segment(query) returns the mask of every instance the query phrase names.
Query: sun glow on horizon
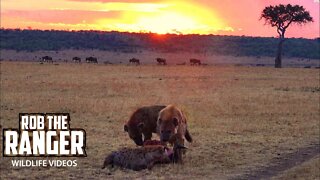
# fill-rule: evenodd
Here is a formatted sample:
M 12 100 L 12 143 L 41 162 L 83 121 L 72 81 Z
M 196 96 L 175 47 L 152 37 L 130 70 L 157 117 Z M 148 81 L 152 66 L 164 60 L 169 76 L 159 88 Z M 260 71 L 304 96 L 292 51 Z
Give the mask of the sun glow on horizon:
M 218 18 L 213 12 L 206 9 L 195 4 L 177 3 L 166 3 L 162 4 L 154 4 L 153 8 L 154 7 L 159 7 L 153 11 L 149 10 L 150 4 L 146 4 L 146 10 L 141 10 L 139 14 L 134 14 L 136 13 L 130 11 L 123 14 L 122 17 L 122 21 L 115 23 L 110 23 L 111 20 L 107 19 L 100 20 L 96 23 L 99 29 L 105 30 L 112 29 L 116 29 L 120 31 L 139 32 L 149 32 L 161 34 L 171 33 L 176 34 L 208 34 L 219 31 L 233 31 L 233 28 L 226 26 L 222 19 Z M 139 8 L 143 8 L 143 4 L 140 4 Z
M 33 20 L 32 18 L 36 19 L 40 17 L 33 17 L 31 13 L 20 14 L 31 18 L 30 20 L 21 22 L 22 27 L 30 27 L 36 29 L 51 29 L 74 30 L 91 30 L 114 31 L 112 30 L 131 32 L 149 32 L 161 34 L 171 33 L 172 34 L 207 34 L 214 33 L 218 31 L 232 31 L 233 29 L 225 24 L 221 18 L 217 17 L 211 9 L 207 9 L 195 3 L 179 1 L 163 1 L 155 3 L 144 3 L 122 2 L 108 2 L 104 3 L 98 2 L 67 2 L 67 6 L 62 6 L 56 1 L 54 7 L 50 7 L 48 12 L 41 10 L 36 11 L 43 13 L 44 16 L 48 16 L 48 20 L 56 18 L 49 13 L 58 13 L 65 12 L 66 14 L 69 12 L 75 13 L 79 10 L 79 17 L 81 17 L 81 11 L 91 12 L 92 13 L 97 12 L 106 13 L 106 16 L 96 16 L 90 23 L 85 17 L 79 22 L 74 23 L 58 22 L 44 22 Z M 116 17 L 108 16 L 108 13 L 113 13 L 118 14 Z M 19 19 L 24 17 L 15 17 L 15 19 Z M 5 20 L 5 24 L 11 23 Z M 73 7 L 71 3 L 75 3 Z M 35 9 L 40 8 L 36 6 Z
M 207 0 L 40 0 L 1 0 L 1 28 L 16 29 L 63 30 L 88 30 L 109 31 L 154 33 L 161 34 L 210 34 L 221 35 L 272 36 L 276 36 L 277 34 L 274 28 L 266 26 L 259 19 L 262 9 L 267 6 L 278 4 L 278 1 L 262 0 L 258 1 L 244 0 L 240 4 L 233 1 Z M 288 33 L 287 37 L 305 37 L 312 38 L 319 37 L 319 3 L 315 1 L 283 0 L 283 3 L 288 3 L 301 5 L 308 9 L 316 22 L 305 25 L 307 27 L 292 25 L 291 29 Z

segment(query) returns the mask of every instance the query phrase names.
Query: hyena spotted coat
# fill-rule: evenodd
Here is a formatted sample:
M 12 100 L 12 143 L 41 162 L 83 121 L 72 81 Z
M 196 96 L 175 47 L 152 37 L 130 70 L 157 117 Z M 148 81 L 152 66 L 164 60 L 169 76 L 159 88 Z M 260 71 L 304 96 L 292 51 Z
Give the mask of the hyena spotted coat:
M 170 155 L 171 157 L 173 152 L 168 149 L 167 147 L 160 145 L 149 145 L 151 146 L 147 146 L 136 148 L 124 148 L 113 152 L 106 157 L 102 167 L 102 169 L 109 166 L 113 167 L 116 166 L 123 168 L 130 169 L 137 171 L 144 169 L 150 169 L 157 163 L 169 163 L 171 162 L 170 157 Z

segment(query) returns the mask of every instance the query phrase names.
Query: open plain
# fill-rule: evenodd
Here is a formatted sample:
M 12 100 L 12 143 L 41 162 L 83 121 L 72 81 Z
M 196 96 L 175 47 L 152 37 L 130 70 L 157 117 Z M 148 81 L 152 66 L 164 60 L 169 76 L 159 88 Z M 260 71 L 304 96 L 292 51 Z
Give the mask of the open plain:
M 177 179 L 236 179 L 240 177 L 245 178 L 258 171 L 270 166 L 274 166 L 275 160 L 296 152 L 300 149 L 319 147 L 319 109 L 320 87 L 319 69 L 291 68 L 275 69 L 271 67 L 250 67 L 229 65 L 213 66 L 183 66 L 171 65 L 167 66 L 147 65 L 142 66 L 77 64 L 66 63 L 40 64 L 36 62 L 15 62 L 1 61 L 1 128 L 18 128 L 18 114 L 24 112 L 65 112 L 71 114 L 71 127 L 85 129 L 87 136 L 87 158 L 70 158 L 78 161 L 78 167 L 46 168 L 42 167 L 24 168 L 11 168 L 11 158 L 0 157 L 1 178 L 42 178 L 54 177 L 58 179 L 73 178 L 111 178 L 120 179 L 124 178 Z M 118 169 L 113 170 L 101 169 L 102 164 L 106 154 L 121 147 L 136 147 L 123 130 L 123 125 L 133 111 L 141 106 L 154 104 L 175 104 L 182 108 L 187 114 L 190 132 L 194 140 L 193 144 L 186 144 L 189 148 L 183 165 L 157 165 L 151 170 L 146 170 L 138 172 Z M 271 173 L 274 178 L 290 178 L 295 177 L 295 169 L 300 171 L 300 178 L 307 179 L 319 178 L 318 171 L 306 167 L 319 166 L 317 153 L 309 155 L 310 162 L 304 162 L 288 169 L 283 168 L 282 172 Z

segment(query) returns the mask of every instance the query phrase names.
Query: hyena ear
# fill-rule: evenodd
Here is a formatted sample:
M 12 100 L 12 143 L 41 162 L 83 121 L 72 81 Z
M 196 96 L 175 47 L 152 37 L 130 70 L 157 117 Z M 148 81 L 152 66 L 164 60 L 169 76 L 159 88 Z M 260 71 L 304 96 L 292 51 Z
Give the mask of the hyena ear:
M 143 129 L 144 125 L 144 123 L 139 123 L 138 125 L 139 129 Z
M 176 127 L 177 125 L 178 127 L 179 121 L 176 117 L 174 118 L 173 119 L 173 123 Z
M 126 123 L 124 126 L 124 131 L 127 132 L 128 132 L 128 127 Z

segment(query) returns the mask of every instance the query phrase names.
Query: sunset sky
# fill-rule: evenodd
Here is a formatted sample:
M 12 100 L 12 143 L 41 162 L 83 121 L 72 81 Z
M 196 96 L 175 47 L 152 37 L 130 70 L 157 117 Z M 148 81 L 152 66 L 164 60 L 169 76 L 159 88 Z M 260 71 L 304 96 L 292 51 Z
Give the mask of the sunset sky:
M 319 0 L 241 0 L 237 1 L 233 0 L 137 0 L 33 0 L 1 0 L 1 28 L 41 29 L 80 30 L 92 30 L 142 32 L 189 34 L 191 33 L 200 34 L 236 35 L 257 36 L 277 36 L 276 30 L 264 24 L 264 20 L 259 20 L 260 14 L 265 6 L 280 4 L 296 4 L 303 5 L 310 13 L 315 21 L 304 26 L 294 25 L 287 30 L 287 37 L 297 37 L 312 38 L 319 37 Z

